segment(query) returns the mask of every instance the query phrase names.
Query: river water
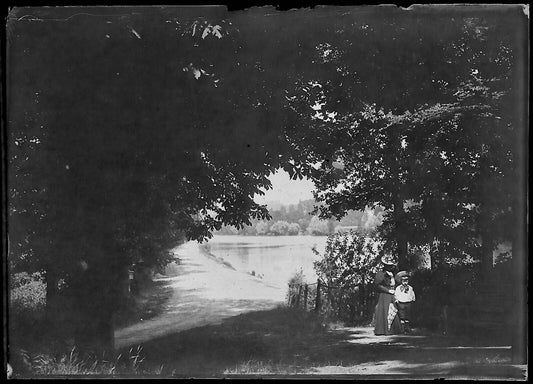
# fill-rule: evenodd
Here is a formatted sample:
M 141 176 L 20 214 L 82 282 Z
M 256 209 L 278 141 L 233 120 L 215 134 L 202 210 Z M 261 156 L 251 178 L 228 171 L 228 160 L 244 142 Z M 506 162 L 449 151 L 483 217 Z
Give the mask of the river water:
M 280 287 L 286 287 L 289 279 L 301 269 L 307 281 L 311 283 L 316 281 L 316 276 L 312 263 L 319 258 L 312 252 L 313 246 L 322 254 L 324 250 L 327 238 L 326 236 L 258 236 L 218 235 L 209 240 L 206 246 L 210 253 L 227 261 L 237 270 L 261 276 L 267 283 Z

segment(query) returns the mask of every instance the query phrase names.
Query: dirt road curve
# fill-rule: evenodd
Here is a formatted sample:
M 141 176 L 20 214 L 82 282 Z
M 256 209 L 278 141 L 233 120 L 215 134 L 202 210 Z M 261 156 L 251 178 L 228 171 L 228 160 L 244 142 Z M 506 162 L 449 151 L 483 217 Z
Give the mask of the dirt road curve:
M 177 248 L 175 252 L 181 258 L 182 262 L 177 268 L 178 276 L 160 279 L 168 283 L 173 289 L 172 295 L 164 310 L 159 316 L 115 331 L 115 348 L 121 348 L 142 343 L 163 335 L 209 324 L 217 324 L 225 318 L 252 311 L 272 309 L 284 301 L 286 291 L 281 288 L 270 286 L 262 280 L 243 272 L 236 271 L 214 260 L 202 252 L 196 242 L 189 242 Z

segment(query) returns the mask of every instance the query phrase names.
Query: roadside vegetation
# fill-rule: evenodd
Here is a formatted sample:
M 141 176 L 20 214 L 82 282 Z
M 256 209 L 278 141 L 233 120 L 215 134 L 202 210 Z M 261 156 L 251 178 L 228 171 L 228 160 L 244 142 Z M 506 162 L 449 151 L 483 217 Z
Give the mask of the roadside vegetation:
M 75 340 L 62 338 L 60 328 L 57 334 L 45 333 L 47 319 L 45 310 L 46 298 L 46 284 L 41 273 L 17 273 L 10 279 L 9 298 L 9 315 L 8 319 L 10 351 L 8 360 L 16 377 L 83 375 L 125 375 L 158 374 L 157 367 L 149 372 L 141 370 L 140 364 L 144 359 L 140 345 L 121 354 L 89 352 L 77 349 Z M 136 282 L 138 289 L 135 294 L 128 295 L 115 315 L 114 322 L 115 327 L 122 327 L 152 318 L 161 312 L 172 290 L 159 280 L 143 279 Z

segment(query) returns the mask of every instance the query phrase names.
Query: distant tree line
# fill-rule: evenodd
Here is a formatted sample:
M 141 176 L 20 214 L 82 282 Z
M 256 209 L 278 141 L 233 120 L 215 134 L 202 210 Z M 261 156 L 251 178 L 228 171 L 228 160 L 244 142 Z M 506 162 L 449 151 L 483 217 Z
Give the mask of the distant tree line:
M 372 209 L 366 209 L 362 211 L 349 211 L 346 216 L 339 220 L 333 218 L 327 219 L 320 219 L 317 215 L 313 215 L 312 212 L 316 204 L 315 199 L 301 201 L 297 204 L 281 205 L 269 209 L 271 220 L 252 220 L 251 224 L 240 229 L 230 226 L 224 226 L 216 234 L 228 235 L 263 236 L 268 235 L 277 236 L 316 235 L 318 236 L 331 234 L 348 227 L 352 230 L 361 233 L 367 233 L 377 227 L 383 221 L 383 209 L 379 206 Z

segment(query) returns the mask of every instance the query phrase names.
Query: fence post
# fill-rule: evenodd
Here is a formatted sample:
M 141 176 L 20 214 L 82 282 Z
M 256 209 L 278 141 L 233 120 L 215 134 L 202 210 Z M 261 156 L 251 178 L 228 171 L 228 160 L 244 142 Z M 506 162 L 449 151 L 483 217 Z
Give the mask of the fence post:
M 304 300 L 303 307 L 305 311 L 307 308 L 308 289 L 308 285 L 306 284 L 305 283 L 304 290 Z
M 303 286 L 299 285 L 298 292 L 298 294 L 296 302 L 296 307 L 298 307 L 299 309 L 300 303 L 300 298 L 302 291 L 302 287 Z
M 320 295 L 321 283 L 320 279 L 317 279 L 317 288 L 315 304 L 315 312 L 318 312 L 320 308 L 320 299 L 321 299 Z

